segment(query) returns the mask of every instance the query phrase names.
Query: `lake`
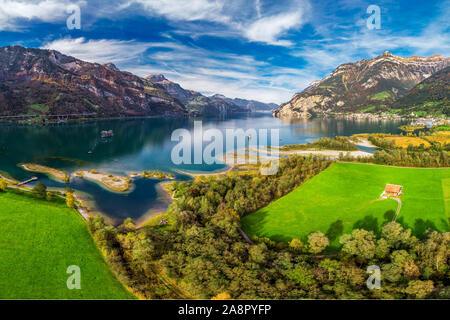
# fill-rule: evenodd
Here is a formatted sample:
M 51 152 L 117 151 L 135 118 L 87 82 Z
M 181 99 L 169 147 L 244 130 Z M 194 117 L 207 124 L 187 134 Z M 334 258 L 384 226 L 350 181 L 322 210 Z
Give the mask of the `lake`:
M 192 133 L 195 121 L 202 120 L 204 130 L 216 128 L 222 131 L 226 129 L 279 129 L 280 145 L 312 142 L 321 137 L 347 136 L 358 133 L 400 133 L 398 126 L 407 123 L 403 121 L 373 120 L 326 119 L 318 118 L 307 120 L 283 120 L 272 117 L 270 113 L 232 115 L 218 118 L 198 119 L 153 118 L 105 120 L 76 123 L 69 123 L 41 126 L 36 125 L 0 124 L 0 170 L 21 181 L 37 176 L 42 183 L 52 188 L 65 188 L 66 184 L 53 181 L 43 174 L 28 172 L 17 166 L 21 163 L 37 163 L 65 170 L 70 173 L 82 169 L 95 169 L 102 172 L 121 174 L 157 169 L 175 174 L 177 180 L 186 180 L 190 177 L 177 171 L 210 172 L 225 168 L 224 164 L 202 165 L 174 165 L 171 160 L 171 151 L 178 141 L 171 141 L 172 131 L 183 127 Z M 161 182 L 155 179 L 135 179 L 133 191 L 123 194 L 110 192 L 92 182 L 76 178 L 71 180 L 69 186 L 83 194 L 91 206 L 108 217 L 111 222 L 118 223 L 128 217 L 138 220 L 152 212 L 163 210 L 167 207 L 167 198 L 157 185 Z M 113 130 L 114 136 L 103 140 L 100 134 L 102 130 Z

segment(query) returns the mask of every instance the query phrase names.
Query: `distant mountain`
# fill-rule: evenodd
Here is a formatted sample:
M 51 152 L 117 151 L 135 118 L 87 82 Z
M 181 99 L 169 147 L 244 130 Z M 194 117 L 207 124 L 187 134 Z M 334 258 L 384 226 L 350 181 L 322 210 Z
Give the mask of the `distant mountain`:
M 136 116 L 159 115 L 182 116 L 188 114 L 183 104 L 173 97 L 161 86 L 127 72 L 120 71 L 116 66 L 110 63 L 104 65 L 86 62 L 53 50 L 32 49 L 19 46 L 9 46 L 0 48 L 0 115 L 45 114 L 96 113 L 100 116 Z
M 450 117 L 450 66 L 439 71 L 416 86 L 407 93 L 407 94 L 396 101 L 393 106 L 397 108 L 405 109 L 405 111 L 418 111 L 441 112 Z
M 389 52 L 385 53 L 373 59 L 344 64 L 340 66 L 324 79 L 313 82 L 309 87 L 302 92 L 297 94 L 288 102 L 282 105 L 273 112 L 274 116 L 291 118 L 307 118 L 317 114 L 326 114 L 330 112 L 379 111 L 387 110 L 399 98 L 406 94 L 418 84 L 435 73 L 450 65 L 450 59 L 437 55 L 428 58 L 424 58 L 415 56 L 407 58 L 395 56 Z
M 149 75 L 146 79 L 165 88 L 170 95 L 182 102 L 191 114 L 204 115 L 213 115 L 246 112 L 246 109 L 224 99 L 215 96 L 211 97 L 205 96 L 198 92 L 184 89 L 178 84 L 166 79 L 164 75 L 158 74 L 160 75 Z
M 212 96 L 235 104 L 243 108 L 253 112 L 258 111 L 271 111 L 277 108 L 279 104 L 271 103 L 265 103 L 253 100 L 248 100 L 237 98 L 232 99 L 225 96 L 223 95 L 217 94 L 213 96 Z

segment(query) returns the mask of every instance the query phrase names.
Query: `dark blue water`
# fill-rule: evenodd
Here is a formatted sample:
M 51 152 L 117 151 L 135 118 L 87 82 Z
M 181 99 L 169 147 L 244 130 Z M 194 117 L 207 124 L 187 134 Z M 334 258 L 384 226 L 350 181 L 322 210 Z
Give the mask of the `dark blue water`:
M 390 133 L 399 133 L 398 127 L 404 122 L 335 119 L 285 120 L 274 118 L 268 113 L 247 115 L 236 115 L 218 118 L 200 119 L 170 119 L 156 118 L 98 121 L 41 126 L 10 124 L 0 124 L 0 170 L 19 180 L 24 180 L 37 175 L 40 181 L 50 187 L 63 188 L 67 185 L 49 179 L 46 175 L 28 172 L 18 167 L 19 163 L 38 163 L 65 170 L 70 173 L 82 169 L 96 169 L 102 172 L 122 174 L 157 169 L 175 174 L 178 180 L 187 180 L 188 176 L 181 174 L 176 170 L 198 172 L 210 172 L 226 168 L 223 164 L 203 165 L 174 165 L 171 159 L 171 150 L 178 143 L 170 140 L 174 129 L 185 128 L 192 133 L 194 121 L 202 120 L 204 130 L 215 128 L 224 132 L 227 129 L 280 129 L 280 145 L 312 142 L 321 137 L 347 136 L 357 133 L 381 132 Z M 163 208 L 167 205 L 167 201 L 161 198 L 157 188 L 160 181 L 153 179 L 139 179 L 134 181 L 135 188 L 127 194 L 112 193 L 91 182 L 81 179 L 72 179 L 69 186 L 87 195 L 96 208 L 117 222 L 127 217 L 138 219 L 150 211 Z M 102 139 L 99 134 L 103 130 L 113 130 L 114 138 Z

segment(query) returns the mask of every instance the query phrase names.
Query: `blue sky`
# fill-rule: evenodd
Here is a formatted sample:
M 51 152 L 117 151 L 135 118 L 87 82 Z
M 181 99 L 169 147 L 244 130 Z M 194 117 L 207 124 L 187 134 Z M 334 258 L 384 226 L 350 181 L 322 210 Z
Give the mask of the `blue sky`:
M 106 1 L 31 0 L 0 0 L 0 45 L 19 45 L 54 49 L 87 61 L 103 63 L 113 62 L 121 69 L 143 76 L 159 73 L 187 88 L 209 94 L 219 93 L 229 96 L 281 103 L 290 99 L 294 93 L 302 90 L 311 82 L 325 76 L 340 64 L 377 56 L 387 50 L 401 56 L 441 54 L 448 57 L 450 53 L 450 0 L 434 1 L 335 0 L 331 1 L 305 0 L 113 0 Z M 66 21 L 70 14 L 66 11 L 71 4 L 79 5 L 81 15 L 81 29 L 68 30 Z M 369 30 L 366 23 L 371 14 L 366 12 L 370 4 L 380 7 L 381 28 Z

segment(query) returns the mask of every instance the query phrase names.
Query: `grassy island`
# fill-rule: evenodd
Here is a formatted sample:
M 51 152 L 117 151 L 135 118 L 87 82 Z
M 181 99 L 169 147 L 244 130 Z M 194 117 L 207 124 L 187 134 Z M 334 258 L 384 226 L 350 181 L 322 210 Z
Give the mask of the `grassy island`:
M 346 137 L 340 137 L 338 136 L 332 139 L 326 138 L 321 138 L 312 143 L 300 144 L 291 145 L 287 145 L 280 147 L 280 151 L 285 151 L 306 150 L 326 150 L 349 151 L 356 151 L 358 150 L 357 146 L 353 143 Z
M 34 172 L 42 173 L 46 174 L 52 178 L 61 182 L 68 183 L 70 179 L 70 177 L 65 171 L 49 167 L 43 165 L 28 163 L 24 164 L 20 164 L 20 165 L 23 169 L 27 171 Z
M 87 170 L 83 171 L 76 171 L 73 175 L 77 177 L 86 179 L 100 184 L 104 186 L 108 189 L 117 192 L 125 192 L 129 190 L 131 186 L 131 180 L 130 178 L 118 175 L 103 173 L 99 172 L 96 170 L 92 170 L 88 171 Z
M 174 175 L 170 173 L 166 173 L 162 171 L 158 170 L 153 170 L 151 171 L 144 171 L 141 173 L 140 174 L 136 173 L 131 173 L 130 176 L 133 177 L 141 177 L 145 179 L 149 179 L 152 178 L 160 180 L 171 180 L 175 179 L 175 176 Z

